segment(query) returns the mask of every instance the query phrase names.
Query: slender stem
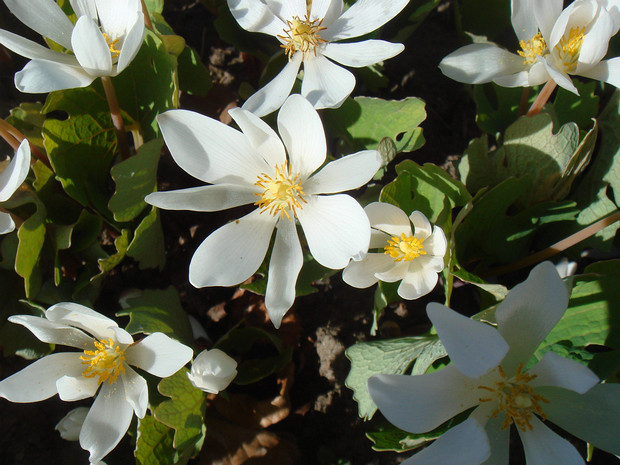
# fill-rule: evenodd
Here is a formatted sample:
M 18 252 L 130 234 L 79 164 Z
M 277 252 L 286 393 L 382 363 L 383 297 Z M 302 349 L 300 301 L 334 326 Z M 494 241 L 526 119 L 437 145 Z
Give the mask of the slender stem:
M 531 87 L 523 87 L 522 93 L 519 106 L 518 115 L 519 117 L 525 115 L 526 113 L 529 98 L 531 91 Z
M 141 0 L 142 8 L 143 13 L 144 17 L 145 26 L 152 30 L 154 29 L 150 17 L 145 1 L 146 0 Z
M 483 274 L 486 276 L 503 274 L 517 270 L 537 263 L 565 250 L 590 237 L 605 228 L 620 220 L 620 210 L 607 217 L 600 220 L 543 250 L 526 257 L 513 263 L 495 268 Z
M 113 84 L 109 76 L 103 76 L 101 78 L 104 89 L 110 110 L 111 116 L 116 134 L 117 136 L 119 149 L 123 160 L 129 158 L 130 154 L 129 146 L 127 141 L 127 137 L 120 109 Z
M 11 146 L 14 151 L 16 151 L 21 143 L 26 138 L 23 134 L 13 126 L 4 120 L 0 118 L 0 136 Z M 54 171 L 47 156 L 37 147 L 29 142 L 32 155 L 43 163 L 49 168 Z
M 527 116 L 533 116 L 539 113 L 547 102 L 555 88 L 557 84 L 553 79 L 549 79 L 545 85 L 528 111 Z

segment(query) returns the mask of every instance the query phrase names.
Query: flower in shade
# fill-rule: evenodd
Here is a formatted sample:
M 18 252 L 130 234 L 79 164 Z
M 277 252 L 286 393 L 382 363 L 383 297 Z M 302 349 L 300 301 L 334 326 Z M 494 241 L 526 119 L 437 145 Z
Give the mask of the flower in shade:
M 375 202 L 368 205 L 364 209 L 370 221 L 371 228 L 371 237 L 368 254 L 362 260 L 350 262 L 343 271 L 343 279 L 347 284 L 359 288 L 369 287 L 378 281 L 391 282 L 401 281 L 397 293 L 404 299 L 416 299 L 431 292 L 437 283 L 438 273 L 444 269 L 444 258 L 447 248 L 447 242 L 443 230 L 437 226 L 432 227 L 426 217 L 420 211 L 415 211 L 408 217 L 400 208 L 388 203 Z
M 445 75 L 460 82 L 475 84 L 491 82 L 507 87 L 532 86 L 542 84 L 552 79 L 560 86 L 574 93 L 578 93 L 569 75 L 578 75 L 608 82 L 616 87 L 620 86 L 620 58 L 601 61 L 606 54 L 610 38 L 615 35 L 620 27 L 620 9 L 617 0 L 576 0 L 563 10 L 563 0 L 512 0 L 512 23 L 521 48 L 514 54 L 491 43 L 476 43 L 461 48 L 444 58 L 439 66 Z
M 377 375 L 368 379 L 368 388 L 372 398 L 386 418 L 401 429 L 415 433 L 424 433 L 432 430 L 461 412 L 473 409 L 467 420 L 450 429 L 431 445 L 403 463 L 408 465 L 434 463 L 468 465 L 508 463 L 509 427 L 514 424 L 523 443 L 527 465 L 544 464 L 583 465 L 584 461 L 573 445 L 546 426 L 542 420 L 549 420 L 570 433 L 602 449 L 620 455 L 618 435 L 620 428 L 620 384 L 598 384 L 598 377 L 581 363 L 547 352 L 538 363 L 529 368 L 529 362 L 539 345 L 564 314 L 568 301 L 568 291 L 551 263 L 546 262 L 533 269 L 526 281 L 512 289 L 496 310 L 497 328 L 465 317 L 440 304 L 428 304 L 427 312 L 453 364 L 433 373 L 413 376 L 399 375 Z
M 355 85 L 355 76 L 334 62 L 351 67 L 362 67 L 371 65 L 395 56 L 403 50 L 405 46 L 380 40 L 366 40 L 358 42 L 347 41 L 372 32 L 396 16 L 407 4 L 409 0 L 359 0 L 345 11 L 343 0 L 228 0 L 228 4 L 233 15 L 239 24 L 248 31 L 265 33 L 276 37 L 284 48 L 289 60 L 286 66 L 275 78 L 246 101 L 243 108 L 261 116 L 271 113 L 280 107 L 290 93 L 302 63 L 304 64 L 301 92 L 316 108 L 338 108 L 351 93 Z
M 43 357 L 19 372 L 0 382 L 0 396 L 14 402 L 34 402 L 44 400 L 56 394 L 64 401 L 76 401 L 97 395 L 81 426 L 79 440 L 81 447 L 89 451 L 91 464 L 98 462 L 116 446 L 128 429 L 134 412 L 140 418 L 144 417 L 148 404 L 148 392 L 146 380 L 130 366 L 136 367 L 158 377 L 168 377 L 185 365 L 192 358 L 192 349 L 161 333 L 154 333 L 137 342 L 112 320 L 86 307 L 74 303 L 64 302 L 50 307 L 45 313 L 45 318 L 27 315 L 9 316 L 9 321 L 26 327 L 43 342 L 73 347 L 81 351 L 56 353 Z
M 25 138 L 18 148 L 14 156 L 0 174 L 0 202 L 4 202 L 8 200 L 22 184 L 28 174 L 30 168 L 31 154 L 30 147 L 28 142 Z M 0 212 L 0 234 L 5 234 L 15 230 L 15 224 L 9 213 L 4 212 Z
M 219 349 L 203 350 L 192 362 L 191 371 L 187 374 L 190 381 L 195 387 L 209 393 L 217 394 L 228 386 L 237 375 L 237 362 L 232 358 Z
M 55 428 L 59 433 L 62 438 L 68 441 L 78 441 L 80 432 L 85 419 L 89 411 L 89 407 L 78 407 L 68 412 L 58 423 Z
M 332 269 L 343 269 L 352 257 L 361 258 L 367 250 L 371 234 L 368 219 L 359 203 L 351 197 L 343 194 L 329 195 L 357 188 L 367 183 L 382 165 L 378 151 L 367 150 L 332 161 L 321 169 L 326 157 L 326 139 L 318 113 L 305 98 L 296 94 L 290 96 L 279 111 L 277 122 L 282 139 L 265 123 L 249 111 L 234 108 L 228 112 L 242 130 L 236 130 L 210 118 L 189 111 L 171 110 L 159 116 L 158 121 L 167 145 L 176 163 L 191 175 L 211 185 L 173 191 L 151 193 L 145 199 L 148 203 L 164 209 L 201 211 L 215 211 L 252 203 L 258 207 L 246 216 L 222 226 L 203 241 L 194 254 L 190 263 L 189 280 L 195 287 L 236 285 L 253 276 L 265 258 L 275 228 L 276 234 L 269 264 L 265 303 L 273 324 L 279 328 L 283 316 L 294 302 L 296 281 L 303 262 L 303 255 L 296 224 L 298 219 L 311 253 L 317 263 Z
M 41 93 L 64 89 L 89 86 L 95 78 L 103 76 L 115 76 L 124 70 L 131 62 L 137 53 L 142 43 L 144 35 L 144 20 L 140 0 L 69 0 L 78 19 L 74 25 L 54 0 L 4 0 L 11 12 L 26 25 L 48 39 L 62 46 L 72 53 L 60 53 L 5 30 L 0 30 L 0 43 L 14 52 L 31 60 L 22 70 L 15 75 L 15 85 L 20 91 L 30 93 Z

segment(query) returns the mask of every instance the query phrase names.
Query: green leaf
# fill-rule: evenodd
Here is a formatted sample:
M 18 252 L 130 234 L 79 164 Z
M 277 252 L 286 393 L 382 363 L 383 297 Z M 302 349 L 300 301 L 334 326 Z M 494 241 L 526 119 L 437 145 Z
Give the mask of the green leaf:
M 508 127 L 516 121 L 519 116 L 520 101 L 524 90 L 523 88 L 509 88 L 500 86 L 494 83 L 473 86 L 473 97 L 477 107 L 476 122 L 479 128 L 486 133 L 494 137 L 499 133 L 504 133 Z M 528 100 L 528 106 L 532 103 L 536 94 L 528 89 L 533 95 Z
M 131 221 L 139 215 L 147 205 L 143 198 L 156 189 L 157 177 L 157 168 L 163 144 L 163 139 L 154 139 L 141 146 L 135 155 L 113 166 L 111 170 L 112 177 L 116 183 L 116 190 L 108 205 L 113 214 L 116 221 L 123 222 Z
M 174 430 L 162 423 L 158 421 L 152 416 L 147 414 L 144 418 L 138 420 L 138 432 L 135 452 L 136 462 L 140 465 L 170 465 L 174 463 L 175 455 L 175 451 L 173 445 Z
M 18 231 L 19 244 L 17 250 L 15 265 L 15 272 L 24 279 L 25 290 L 27 298 L 33 298 L 37 295 L 42 283 L 42 275 L 40 265 L 40 258 L 45 240 L 46 230 L 45 220 L 46 216 L 46 210 L 42 203 L 33 196 L 32 198 L 36 206 L 36 210 L 20 227 Z
M 460 280 L 464 282 L 472 284 L 482 290 L 489 294 L 491 294 L 496 301 L 502 301 L 508 293 L 508 289 L 504 286 L 500 284 L 494 284 L 488 283 L 479 277 L 463 269 L 453 270 L 452 274 Z
M 492 39 L 508 28 L 512 32 L 510 21 L 511 15 L 510 2 L 499 2 L 495 0 L 460 0 L 458 4 L 460 15 L 460 21 L 462 30 L 479 35 L 486 35 Z M 511 51 L 516 52 L 516 50 Z
M 135 259 L 139 264 L 139 269 L 159 268 L 160 271 L 164 269 L 166 256 L 165 251 L 164 237 L 158 209 L 153 207 L 147 216 L 146 215 L 134 232 L 134 236 L 127 250 L 127 255 Z
M 426 118 L 425 105 L 421 99 L 411 97 L 398 101 L 367 97 L 357 97 L 353 99 L 347 99 L 340 108 L 327 111 L 324 115 L 325 125 L 335 134 L 342 138 L 352 152 L 367 149 L 376 149 L 379 143 L 383 138 L 388 137 L 394 140 L 398 152 L 408 152 L 416 150 L 424 144 L 424 139 L 420 125 Z
M 599 98 L 595 93 L 595 89 L 598 83 L 594 81 L 584 83 L 574 78 L 573 82 L 579 92 L 579 96 L 560 87 L 557 92 L 555 99 L 551 107 L 555 116 L 557 127 L 572 121 L 576 123 L 581 129 L 588 129 L 592 127 L 592 119 L 598 115 L 599 107 Z
M 184 451 L 202 441 L 206 431 L 204 423 L 205 397 L 204 392 L 194 387 L 190 382 L 187 376 L 188 370 L 184 367 L 173 375 L 162 380 L 158 386 L 159 393 L 171 399 L 161 402 L 154 411 L 155 418 L 169 427 L 175 430 L 173 445 L 178 451 Z
M 42 134 L 43 124 L 46 116 L 42 114 L 43 105 L 39 102 L 23 102 L 17 107 L 10 110 L 10 116 L 5 120 L 25 135 L 30 143 L 43 150 L 43 143 Z
M 123 229 L 120 235 L 113 241 L 116 249 L 116 253 L 106 258 L 97 259 L 100 270 L 102 276 L 107 273 L 121 263 L 126 254 L 130 239 L 130 231 L 126 229 Z
M 191 95 L 205 96 L 212 87 L 212 82 L 209 70 L 202 62 L 196 50 L 191 47 L 186 46 L 178 58 L 178 64 L 179 86 L 180 90 Z
M 426 346 L 434 342 L 438 338 L 434 336 L 421 336 L 419 337 L 411 337 L 382 341 L 358 343 L 346 349 L 345 355 L 351 362 L 351 369 L 345 381 L 345 385 L 354 391 L 353 397 L 358 403 L 358 415 L 365 420 L 372 418 L 377 408 L 371 398 L 366 386 L 368 378 L 376 374 L 403 374 L 412 363 L 423 351 Z
M 140 296 L 127 299 L 128 307 L 116 313 L 116 317 L 125 316 L 131 317 L 129 323 L 125 329 L 131 334 L 141 333 L 146 334 L 161 332 L 170 336 L 189 346 L 193 346 L 193 338 L 190 324 L 186 313 L 182 307 L 177 291 L 171 286 L 165 290 L 156 290 L 150 289 L 144 290 Z
M 82 209 L 80 205 L 65 194 L 60 184 L 56 179 L 54 174 L 48 167 L 38 160 L 32 166 L 32 170 L 35 176 L 33 184 L 34 189 L 38 196 L 45 206 L 47 211 L 47 218 L 49 222 L 59 224 L 70 224 L 76 221 Z

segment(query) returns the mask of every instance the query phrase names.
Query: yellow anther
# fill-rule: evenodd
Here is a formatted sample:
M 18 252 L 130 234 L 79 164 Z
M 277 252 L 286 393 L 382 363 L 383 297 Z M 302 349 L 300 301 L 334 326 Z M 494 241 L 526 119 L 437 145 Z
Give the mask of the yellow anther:
M 120 50 L 116 49 L 116 45 L 119 41 L 119 39 L 111 40 L 111 39 L 104 31 L 103 36 L 105 40 L 108 45 L 112 58 L 115 59 L 120 55 Z
M 569 72 L 574 71 L 577 65 L 581 49 L 585 36 L 585 27 L 572 27 L 567 35 L 565 34 L 560 40 L 556 48 L 558 51 L 558 56 L 566 71 Z
M 264 190 L 262 193 L 254 193 L 261 198 L 255 203 L 260 209 L 260 213 L 267 211 L 274 216 L 280 215 L 282 217 L 286 216 L 290 221 L 290 211 L 296 218 L 297 214 L 296 209 L 303 209 L 302 203 L 308 203 L 304 198 L 304 193 L 301 185 L 300 174 L 292 176 L 289 171 L 286 160 L 281 166 L 276 165 L 275 169 L 275 173 L 273 177 L 264 173 L 258 176 L 258 181 L 254 184 Z
M 85 350 L 84 355 L 80 357 L 82 364 L 89 365 L 83 373 L 84 377 L 91 378 L 89 377 L 99 376 L 99 385 L 107 380 L 109 384 L 113 384 L 119 375 L 125 373 L 124 363 L 125 359 L 124 353 L 117 344 L 116 346 L 110 337 L 108 340 L 94 341 L 96 350 Z
M 304 20 L 295 15 L 291 20 L 287 20 L 287 24 L 288 28 L 283 30 L 285 35 L 277 35 L 286 43 L 280 46 L 285 49 L 290 61 L 297 51 L 302 52 L 304 60 L 310 52 L 316 55 L 316 48 L 319 44 L 328 42 L 319 36 L 319 32 L 327 28 L 321 26 L 323 19 L 310 20 L 309 14 L 306 15 Z
M 426 253 L 423 248 L 423 239 L 405 235 L 403 232 L 400 237 L 395 236 L 388 240 L 388 244 L 384 249 L 384 253 L 391 256 L 395 262 L 406 261 L 410 261 Z
M 517 53 L 524 58 L 524 64 L 533 64 L 538 61 L 538 57 L 542 57 L 549 53 L 545 40 L 540 32 L 537 32 L 531 39 L 527 41 L 521 40 L 519 44 L 522 50 L 519 50 Z

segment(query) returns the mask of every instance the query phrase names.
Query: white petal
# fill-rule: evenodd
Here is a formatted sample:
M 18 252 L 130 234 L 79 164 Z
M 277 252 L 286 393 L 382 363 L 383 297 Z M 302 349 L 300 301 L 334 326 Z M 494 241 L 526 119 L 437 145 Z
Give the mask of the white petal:
M 411 300 L 417 299 L 431 292 L 436 286 L 438 279 L 438 273 L 431 267 L 426 266 L 425 262 L 430 261 L 425 257 L 418 257 L 410 263 L 408 271 L 405 275 L 397 291 L 400 297 L 404 299 Z
M 494 78 L 492 82 L 494 82 L 499 85 L 503 87 L 510 87 L 508 88 L 517 87 L 527 87 L 533 85 L 529 83 L 530 74 L 527 70 L 523 70 L 514 74 L 503 76 L 498 77 Z
M 358 0 L 337 19 L 329 27 L 322 35 L 323 38 L 331 42 L 337 40 L 361 36 L 371 32 L 382 26 L 396 16 L 409 2 L 409 0 Z
M 609 40 L 614 33 L 614 25 L 612 17 L 603 9 L 601 9 L 595 22 L 585 36 L 579 54 L 578 66 L 574 74 L 581 74 L 583 68 L 589 68 L 598 63 L 604 57 L 607 52 Z
M 188 378 L 194 387 L 210 393 L 216 394 L 228 387 L 237 374 L 237 362 L 232 358 L 222 351 L 218 349 L 213 349 L 209 350 L 204 350 L 196 357 L 192 363 L 191 372 L 187 374 Z
M 65 64 L 79 66 L 75 57 L 70 54 L 66 54 L 54 51 L 35 42 L 31 41 L 11 32 L 0 29 L 0 43 L 16 53 L 27 58 L 45 60 Z
M 206 211 L 206 212 L 217 211 L 253 203 L 257 200 L 256 192 L 257 188 L 250 185 L 222 184 L 218 184 L 161 192 L 155 192 L 150 194 L 145 197 L 145 202 L 162 209 L 173 210 Z
M 422 433 L 430 431 L 461 412 L 479 404 L 479 397 L 478 380 L 473 380 L 464 376 L 452 364 L 434 373 L 413 376 L 403 375 L 375 375 L 368 379 L 368 390 L 372 399 L 377 405 L 381 412 L 392 424 L 406 431 L 417 433 Z
M 124 388 L 125 388 L 125 399 L 132 407 L 135 413 L 138 418 L 143 418 L 146 412 L 148 405 L 148 387 L 145 379 L 137 373 L 130 367 L 126 366 L 126 372 L 121 375 Z
M 488 43 L 472 44 L 462 47 L 445 57 L 438 66 L 445 75 L 450 78 L 463 83 L 476 84 L 486 83 L 502 77 L 522 71 L 525 67 L 522 57 L 504 50 L 493 44 Z
M 279 74 L 263 87 L 246 100 L 242 107 L 243 109 L 251 112 L 260 117 L 267 115 L 280 108 L 289 95 L 297 77 L 302 60 L 302 53 L 295 53 L 292 58 L 285 66 Z
M 527 465 L 546 465 L 551 464 L 574 465 L 584 465 L 585 462 L 573 445 L 566 440 L 555 433 L 541 422 L 537 417 L 533 417 L 530 421 L 533 427 L 532 431 L 526 428 L 525 431 L 518 429 L 519 434 L 523 443 Z
M 69 346 L 85 350 L 93 348 L 93 338 L 89 336 L 79 329 L 55 322 L 39 317 L 28 315 L 15 315 L 8 318 L 10 322 L 22 325 L 32 332 L 38 339 L 44 342 Z
M 404 45 L 380 40 L 367 40 L 365 41 L 350 43 L 328 43 L 322 48 L 321 53 L 325 56 L 341 64 L 351 67 L 362 67 L 371 65 L 391 58 L 401 53 L 404 49 Z
M 554 23 L 551 33 L 549 34 L 547 44 L 550 50 L 554 48 L 568 29 L 572 26 L 580 27 L 589 24 L 594 17 L 598 9 L 597 1 L 582 1 L 580 2 L 574 2 L 563 10 Z
M 108 45 L 101 31 L 95 22 L 90 18 L 86 16 L 81 16 L 76 22 L 71 39 L 75 55 L 78 61 L 85 71 L 94 76 L 110 76 L 112 73 L 112 66 L 111 53 Z
M 254 149 L 270 166 L 281 165 L 286 159 L 286 153 L 283 143 L 273 129 L 258 117 L 249 111 L 238 108 L 229 110 L 229 115 L 233 118 L 244 134 L 249 140 Z
M 340 194 L 328 196 L 313 196 L 308 199 L 308 204 L 304 205 L 302 210 L 298 210 L 298 218 L 302 227 L 311 253 L 317 262 L 326 267 L 334 269 L 340 269 L 345 267 L 351 258 L 362 257 L 367 251 L 370 238 L 370 226 L 367 217 L 359 203 L 350 196 Z
M 99 386 L 99 377 L 97 376 L 87 378 L 81 374 L 76 376 L 70 376 L 66 375 L 59 378 L 56 384 L 58 394 L 61 400 L 66 401 L 75 401 L 85 399 L 94 396 Z M 83 364 L 82 369 L 86 368 Z
M 432 227 L 429 221 L 424 214 L 419 211 L 413 211 L 409 217 L 410 220 L 414 227 L 414 237 L 425 239 L 432 235 Z
M 192 349 L 162 333 L 157 332 L 150 335 L 129 347 L 125 351 L 126 360 L 129 364 L 146 371 L 151 374 L 162 378 L 170 376 L 175 373 L 191 360 L 193 353 Z
M 436 257 L 442 257 L 446 254 L 447 248 L 447 240 L 444 232 L 439 226 L 435 225 L 431 236 L 425 240 L 423 245 L 425 250 L 427 254 L 432 255 Z
M 402 280 L 408 272 L 409 268 L 409 263 L 404 261 L 397 262 L 393 261 L 393 266 L 386 270 L 381 272 L 377 272 L 375 275 L 380 281 L 387 282 L 394 282 Z
M 218 286 L 231 286 L 236 285 L 244 281 L 254 274 L 262 262 L 264 258 L 268 248 L 276 219 L 268 214 L 260 214 L 258 209 L 240 219 L 229 223 L 214 232 L 203 241 L 194 254 L 190 263 L 189 274 L 190 283 L 195 287 Z
M 277 224 L 276 237 L 270 261 L 265 299 L 265 305 L 268 311 L 270 319 L 276 329 L 280 327 L 282 318 L 292 305 L 296 296 L 295 287 L 298 275 L 303 264 L 303 255 L 294 220 L 293 222 L 283 217 Z
M 303 185 L 305 194 L 325 194 L 342 192 L 361 187 L 370 181 L 382 165 L 381 155 L 375 150 L 367 150 L 340 158 L 329 163 L 313 176 L 308 179 Z
M 549 400 L 550 404 L 544 404 L 543 408 L 545 413 L 551 421 L 573 435 L 592 444 L 596 447 L 616 455 L 620 455 L 620 441 L 618 441 L 618 431 L 620 431 L 620 384 L 608 383 L 595 386 L 584 394 L 578 394 L 572 391 L 559 388 L 547 387 L 536 389 L 537 393 Z
M 528 79 L 529 86 L 542 85 L 552 78 L 551 77 L 548 72 L 545 63 L 539 61 L 532 66 L 529 70 Z
M 480 465 L 509 465 L 510 428 L 503 428 L 504 418 L 500 415 L 494 418 L 491 413 L 493 405 L 489 404 L 485 405 L 483 404 L 472 412 L 470 417 L 478 420 L 481 424 L 485 424 L 485 429 L 490 444 L 491 452 L 490 457 Z
M 321 25 L 328 28 L 342 13 L 344 5 L 342 0 L 313 0 L 310 18 L 311 20 L 318 19 L 323 19 Z
M 58 323 L 76 327 L 85 331 L 99 339 L 106 339 L 111 337 L 116 341 L 116 334 L 113 328 L 118 328 L 118 324 L 113 320 L 89 308 L 82 305 L 70 302 L 64 302 L 53 305 L 45 313 L 46 319 Z
M 102 31 L 106 33 L 110 38 L 114 39 L 123 37 L 134 23 L 137 17 L 138 9 L 141 8 L 140 2 L 135 0 L 126 0 L 119 4 L 118 0 L 95 0 L 95 2 Z
M 396 206 L 388 203 L 380 202 L 373 202 L 365 207 L 364 210 L 368 216 L 372 227 L 379 230 L 387 233 L 391 236 L 399 236 L 403 233 L 407 236 L 412 235 L 411 224 L 407 215 L 403 210 Z
M 58 423 L 55 428 L 59 433 L 62 438 L 68 441 L 77 441 L 79 437 L 79 433 L 85 418 L 89 410 L 87 407 L 78 407 L 68 412 Z
M 304 73 L 301 92 L 304 97 L 317 109 L 330 108 L 339 108 L 353 90 L 355 86 L 355 78 L 352 73 L 327 59 L 320 54 L 315 57 L 311 57 L 304 61 Z
M 17 89 L 25 93 L 45 93 L 60 90 L 84 87 L 90 85 L 95 78 L 80 68 L 47 61 L 32 60 L 20 71 L 15 74 L 15 84 Z
M 124 70 L 133 60 L 139 51 L 144 39 L 145 31 L 144 16 L 142 12 L 138 12 L 135 22 L 127 34 L 124 38 L 118 59 L 115 74 L 118 74 Z
M 56 381 L 65 375 L 79 376 L 85 368 L 79 359 L 80 353 L 55 353 L 44 357 L 29 365 L 25 368 L 0 382 L 0 396 L 12 402 L 24 403 L 29 402 L 35 402 L 47 399 L 57 393 Z
M 0 235 L 9 233 L 15 229 L 15 224 L 10 214 L 4 212 L 0 212 Z
M 430 303 L 427 307 L 427 313 L 436 330 L 439 337 L 445 347 L 452 362 L 463 374 L 472 378 L 478 378 L 498 366 L 508 351 L 509 347 L 507 343 L 495 328 L 484 323 L 470 319 L 438 303 Z
M 29 143 L 27 139 L 24 139 L 19 146 L 14 156 L 4 170 L 0 175 L 0 202 L 7 201 L 21 185 L 27 176 L 30 168 L 31 153 Z
M 320 118 L 317 112 L 309 102 L 299 94 L 294 94 L 287 98 L 279 112 L 277 120 L 279 133 L 288 152 L 291 170 L 295 174 L 299 173 L 302 180 L 305 180 L 324 163 L 326 156 L 326 143 L 324 129 Z
M 97 463 L 117 445 L 128 430 L 133 414 L 133 409 L 131 405 L 125 398 L 125 391 L 121 378 L 115 384 L 104 383 L 89 412 L 84 421 L 79 438 L 80 446 L 91 453 L 89 459 L 91 463 Z
M 208 183 L 214 183 L 255 184 L 258 175 L 266 170 L 268 166 L 256 152 L 244 134 L 220 122 L 197 113 L 185 110 L 171 110 L 157 116 L 157 119 L 166 143 L 175 161 L 181 168 L 194 177 Z
M 515 372 L 519 364 L 526 364 L 540 344 L 565 313 L 568 303 L 569 294 L 566 286 L 559 277 L 555 268 L 551 262 L 543 262 L 532 270 L 526 281 L 514 287 L 508 294 L 505 300 L 497 306 L 496 317 L 498 324 L 497 328 L 510 347 L 510 351 L 502 365 L 509 375 Z
M 536 378 L 530 383 L 532 387 L 543 386 L 554 386 L 572 390 L 581 394 L 585 393 L 600 381 L 598 377 L 589 369 L 584 365 L 576 361 L 564 358 L 559 355 L 552 352 L 546 352 L 540 362 L 528 370 L 528 374 L 536 375 Z
M 358 288 L 366 288 L 371 286 L 377 282 L 376 273 L 381 273 L 394 266 L 394 261 L 387 255 L 380 253 L 369 253 L 362 261 L 351 261 L 344 269 L 342 273 L 343 281 L 351 286 Z
M 529 6 L 533 10 L 532 12 L 535 18 L 539 28 L 544 38 L 549 38 L 551 34 L 554 25 L 561 13 L 563 8 L 563 0 L 545 0 L 544 2 L 536 1 L 531 2 Z M 534 34 L 531 36 L 524 39 L 526 40 L 531 39 Z
M 306 0 L 266 0 L 266 2 L 274 13 L 284 20 L 293 18 L 295 16 L 302 18 L 307 14 L 307 5 Z
M 98 17 L 95 4 L 93 0 L 69 0 L 72 8 L 78 17 L 86 15 L 96 21 Z
M 374 249 L 379 249 L 384 253 L 384 248 L 387 244 L 391 236 L 384 232 L 373 228 L 371 224 L 371 237 L 369 246 L 369 250 Z
M 598 80 L 612 84 L 616 87 L 620 87 L 620 56 L 609 60 L 603 61 L 586 71 L 580 73 L 582 76 Z
M 518 39 L 528 41 L 538 32 L 538 27 L 535 20 L 533 4 L 533 0 L 511 0 L 511 21 L 516 35 Z
M 71 32 L 74 26 L 54 0 L 5 0 L 5 3 L 14 15 L 23 23 L 43 36 L 51 39 L 71 51 Z
M 243 29 L 253 32 L 260 32 L 274 36 L 282 33 L 286 26 L 284 22 L 274 14 L 266 4 L 259 0 L 228 0 L 227 2 L 233 16 Z

